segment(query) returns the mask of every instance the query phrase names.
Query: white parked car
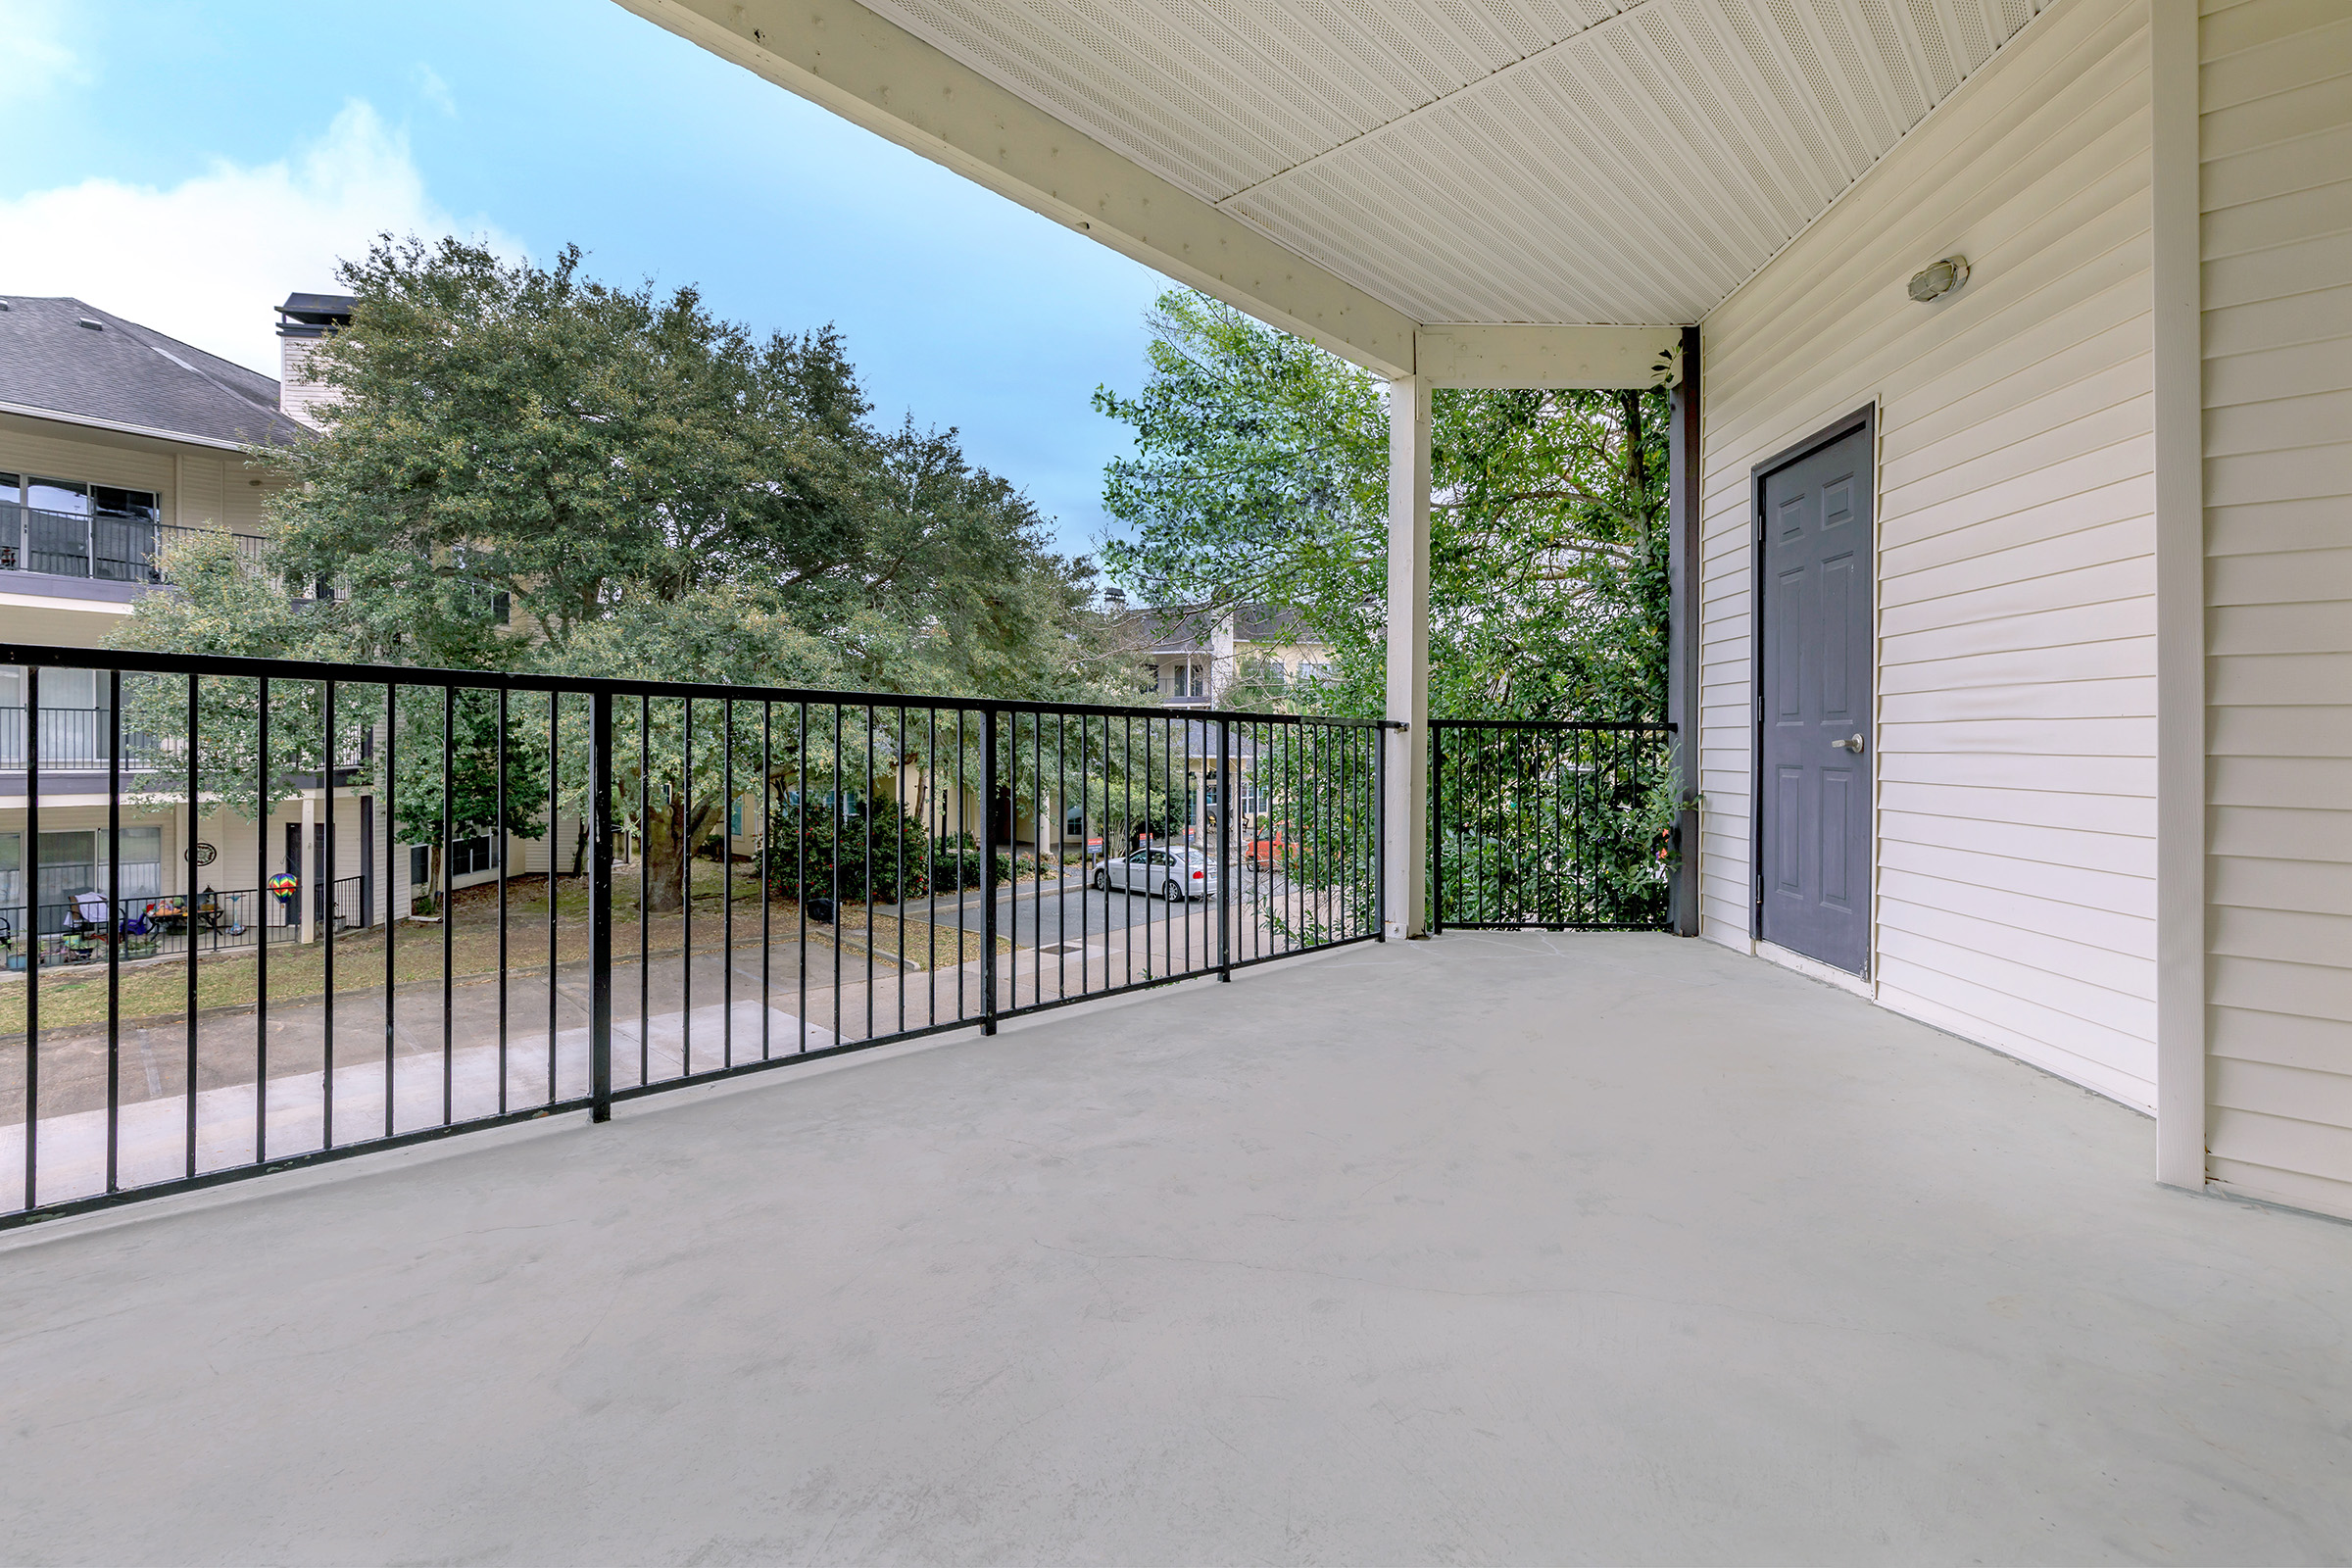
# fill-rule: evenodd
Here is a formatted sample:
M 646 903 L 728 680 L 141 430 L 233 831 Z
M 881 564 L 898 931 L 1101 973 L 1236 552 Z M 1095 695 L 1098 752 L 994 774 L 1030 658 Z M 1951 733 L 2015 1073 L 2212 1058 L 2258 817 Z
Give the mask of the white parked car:
M 1200 852 L 1186 849 L 1143 848 L 1124 858 L 1107 859 L 1094 872 L 1093 885 L 1098 890 L 1118 890 L 1160 897 L 1171 903 L 1207 895 L 1216 891 L 1217 879 L 1213 862 Z

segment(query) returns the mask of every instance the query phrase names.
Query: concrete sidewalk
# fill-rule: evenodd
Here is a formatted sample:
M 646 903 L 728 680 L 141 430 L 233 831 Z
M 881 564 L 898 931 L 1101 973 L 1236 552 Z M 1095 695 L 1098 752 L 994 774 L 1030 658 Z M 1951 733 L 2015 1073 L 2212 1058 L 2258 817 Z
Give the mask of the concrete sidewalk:
M 380 986 L 337 996 L 331 1096 L 322 1001 L 315 997 L 273 1002 L 267 1018 L 268 1056 L 262 1056 L 252 1008 L 226 1009 L 198 1017 L 193 1122 L 183 1087 L 189 1078 L 185 1025 L 124 1029 L 114 1138 L 117 1183 L 122 1189 L 171 1180 L 319 1150 L 330 1128 L 337 1148 L 584 1096 L 591 1082 L 586 1031 L 591 971 L 569 963 L 551 978 L 542 967 L 515 970 L 506 986 L 503 1053 L 499 986 L 476 976 L 452 987 L 446 1024 L 439 987 L 407 983 L 396 994 L 388 1032 Z M 797 945 L 774 950 L 764 978 L 758 947 L 735 949 L 731 1004 L 723 953 L 697 953 L 689 991 L 679 956 L 656 956 L 644 986 L 627 954 L 614 972 L 614 1086 L 669 1080 L 728 1065 L 981 1019 L 984 989 L 979 962 L 904 972 L 879 952 L 869 957 L 844 941 L 836 948 L 811 946 L 805 975 Z M 1196 907 L 1045 949 L 1019 949 L 1000 955 L 997 1003 L 1004 1013 L 1149 978 L 1171 961 L 1214 962 L 1214 909 Z M 37 1200 L 52 1204 L 105 1193 L 108 1150 L 104 1029 L 43 1033 Z M 21 1113 L 0 1125 L 0 1173 L 23 1169 L 24 1133 Z M 22 1086 L 22 1036 L 12 1051 L 0 1045 L 0 1083 Z M 0 1213 L 21 1207 L 22 1186 L 0 1185 Z
M 1464 936 L 1365 948 L 1008 1025 L 1004 1031 L 630 1103 L 604 1128 L 574 1118 L 28 1232 L 0 1246 L 0 1503 L 10 1558 L 29 1562 L 1031 1562 L 2342 1561 L 2352 1541 L 2352 1227 L 2156 1188 L 2146 1119 L 2014 1062 L 1724 950 L 1661 936 Z

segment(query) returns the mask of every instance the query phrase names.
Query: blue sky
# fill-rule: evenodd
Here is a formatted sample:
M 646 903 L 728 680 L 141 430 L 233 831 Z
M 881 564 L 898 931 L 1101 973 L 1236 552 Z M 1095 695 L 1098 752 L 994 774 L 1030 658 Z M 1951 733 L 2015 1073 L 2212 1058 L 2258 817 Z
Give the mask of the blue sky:
M 1100 382 L 1132 392 L 1145 373 L 1143 313 L 1166 280 L 702 52 L 606 0 L 382 0 L 378 3 L 0 0 L 0 31 L 18 56 L 0 90 L 0 294 L 70 293 L 274 373 L 271 307 L 291 289 L 331 289 L 327 266 L 377 230 L 457 228 L 544 260 L 566 240 L 581 244 L 599 277 L 700 284 L 713 309 L 762 331 L 838 323 L 882 418 L 960 427 L 968 455 L 1026 489 L 1071 552 L 1088 549 L 1102 529 L 1100 470 L 1127 443 L 1088 403 Z

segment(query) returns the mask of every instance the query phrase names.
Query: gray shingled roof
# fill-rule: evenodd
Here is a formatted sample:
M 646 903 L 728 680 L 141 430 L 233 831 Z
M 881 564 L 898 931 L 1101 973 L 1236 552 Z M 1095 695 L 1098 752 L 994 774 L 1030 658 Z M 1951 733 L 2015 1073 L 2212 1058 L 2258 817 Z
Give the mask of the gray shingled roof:
M 72 298 L 0 297 L 0 404 L 217 441 L 283 444 L 310 436 L 309 429 L 278 412 L 277 381 Z
M 1142 607 L 1110 612 L 1132 627 L 1143 646 L 1138 651 L 1146 654 L 1199 652 L 1208 649 L 1214 620 L 1205 605 Z M 1314 634 L 1304 631 L 1296 611 L 1252 604 L 1235 609 L 1237 644 L 1288 642 L 1303 635 L 1311 642 Z

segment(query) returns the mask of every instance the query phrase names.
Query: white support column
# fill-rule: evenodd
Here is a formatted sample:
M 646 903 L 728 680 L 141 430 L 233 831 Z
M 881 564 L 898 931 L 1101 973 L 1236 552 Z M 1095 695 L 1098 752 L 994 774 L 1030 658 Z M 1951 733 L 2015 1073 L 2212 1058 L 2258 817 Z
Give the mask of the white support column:
M 2200 1191 L 2207 1177 L 2207 1019 L 2205 560 L 2202 431 L 2199 8 L 2196 0 L 2154 0 L 2150 22 L 2151 97 L 2153 102 L 2152 250 L 2156 545 L 2157 700 L 2157 1145 L 2159 1181 Z
M 1385 934 L 1392 939 L 1424 936 L 1427 839 L 1428 643 L 1431 457 L 1431 392 L 1426 377 L 1398 377 L 1389 383 L 1390 454 L 1388 598 L 1385 716 L 1407 727 L 1386 732 L 1386 841 Z
M 299 842 L 298 896 L 300 914 L 300 943 L 313 943 L 315 932 L 315 890 L 313 886 L 313 875 L 317 860 L 317 800 L 311 792 L 305 791 L 301 803 L 302 816 Z

